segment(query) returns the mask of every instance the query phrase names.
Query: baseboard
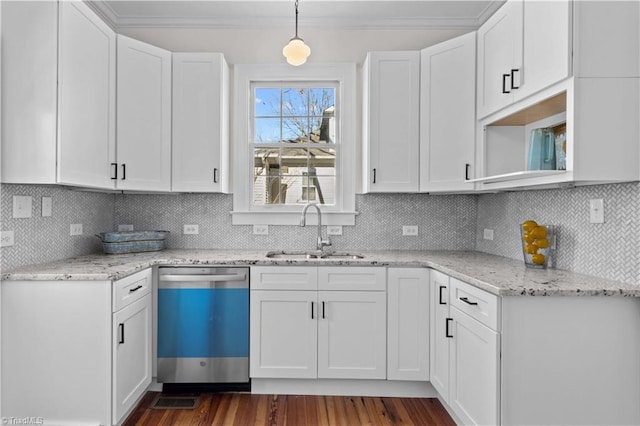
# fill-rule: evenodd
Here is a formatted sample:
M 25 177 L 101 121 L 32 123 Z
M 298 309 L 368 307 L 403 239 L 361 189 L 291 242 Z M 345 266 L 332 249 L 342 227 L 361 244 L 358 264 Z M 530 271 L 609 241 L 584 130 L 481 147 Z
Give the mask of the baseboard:
M 257 379 L 252 379 L 251 392 L 255 394 L 306 395 L 383 397 L 418 397 L 431 398 L 439 396 L 430 382 L 418 381 L 359 380 L 309 379 Z

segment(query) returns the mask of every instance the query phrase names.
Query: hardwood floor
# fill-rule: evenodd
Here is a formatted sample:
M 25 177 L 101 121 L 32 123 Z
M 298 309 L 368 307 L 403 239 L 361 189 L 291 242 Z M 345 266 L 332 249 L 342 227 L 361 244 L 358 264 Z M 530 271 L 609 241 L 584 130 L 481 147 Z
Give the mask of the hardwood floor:
M 257 395 L 242 393 L 201 393 L 199 404 L 193 409 L 151 409 L 152 404 L 159 392 L 148 392 L 122 426 L 198 425 L 205 426 L 215 425 L 236 426 L 258 425 L 283 426 L 342 425 L 346 426 L 365 425 L 456 425 L 438 400 L 430 398 L 400 398 L 278 395 Z

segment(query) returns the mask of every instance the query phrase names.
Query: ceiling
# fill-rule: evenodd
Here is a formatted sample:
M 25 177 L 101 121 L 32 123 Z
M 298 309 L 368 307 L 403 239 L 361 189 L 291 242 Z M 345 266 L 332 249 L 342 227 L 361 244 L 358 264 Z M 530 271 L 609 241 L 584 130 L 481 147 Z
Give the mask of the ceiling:
M 477 29 L 505 0 L 299 0 L 299 23 L 300 27 L 367 29 Z M 293 25 L 295 15 L 294 0 L 92 0 L 89 5 L 115 28 L 231 28 L 246 29 L 273 28 Z

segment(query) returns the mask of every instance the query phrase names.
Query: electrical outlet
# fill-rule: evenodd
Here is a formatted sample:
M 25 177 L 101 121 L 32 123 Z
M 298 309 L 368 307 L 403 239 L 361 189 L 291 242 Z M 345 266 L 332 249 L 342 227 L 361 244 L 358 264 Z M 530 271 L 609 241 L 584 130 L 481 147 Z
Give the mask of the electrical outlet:
M 402 229 L 402 235 L 405 236 L 418 236 L 418 226 L 403 226 Z
M 483 236 L 484 239 L 487 240 L 493 240 L 494 238 L 494 233 L 493 229 L 484 229 Z
M 117 228 L 119 230 L 117 231 L 124 232 L 132 231 L 134 230 L 134 226 L 131 224 L 119 224 Z
M 188 235 L 186 234 L 191 234 L 196 235 L 194 234 L 199 234 L 199 225 L 195 224 L 188 224 L 190 225 L 185 224 L 183 230 L 183 234 Z
M 0 247 L 4 247 L 13 246 L 14 244 L 14 231 L 1 231 L 0 234 Z
M 32 218 L 32 196 L 13 196 L 13 218 Z
M 269 226 L 267 225 L 253 225 L 253 234 L 256 235 L 268 235 L 269 233 Z
M 41 213 L 42 217 L 51 217 L 52 215 L 52 197 L 42 197 L 41 202 Z
M 342 226 L 340 225 L 328 225 L 327 228 L 327 235 L 342 235 Z
M 81 224 L 71 224 L 70 227 L 70 236 L 75 236 L 82 235 L 83 233 L 83 225 Z
M 604 208 L 603 199 L 590 199 L 590 223 L 604 223 Z

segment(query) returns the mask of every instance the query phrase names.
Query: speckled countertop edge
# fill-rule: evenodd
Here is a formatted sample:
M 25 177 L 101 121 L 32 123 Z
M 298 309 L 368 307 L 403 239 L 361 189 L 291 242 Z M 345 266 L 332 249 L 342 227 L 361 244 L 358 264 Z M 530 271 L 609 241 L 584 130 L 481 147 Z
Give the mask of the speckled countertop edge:
M 158 252 L 112 255 L 97 254 L 77 257 L 49 263 L 26 266 L 2 273 L 0 279 L 8 281 L 83 281 L 116 280 L 155 265 L 277 265 L 374 266 L 429 267 L 496 295 L 505 296 L 617 296 L 640 297 L 640 286 L 557 269 L 530 269 L 525 267 L 522 261 L 471 251 L 383 251 L 361 252 L 363 259 L 308 259 L 300 260 L 270 259 L 265 256 L 268 251 L 184 249 L 171 249 Z

